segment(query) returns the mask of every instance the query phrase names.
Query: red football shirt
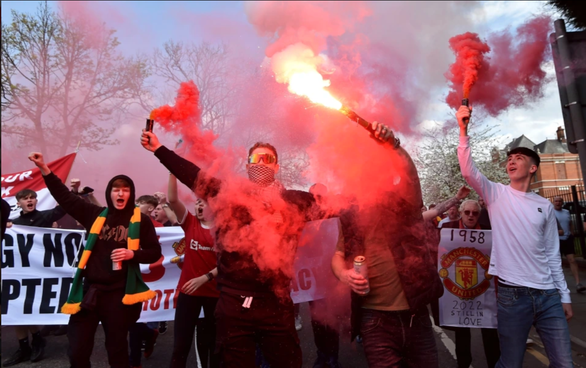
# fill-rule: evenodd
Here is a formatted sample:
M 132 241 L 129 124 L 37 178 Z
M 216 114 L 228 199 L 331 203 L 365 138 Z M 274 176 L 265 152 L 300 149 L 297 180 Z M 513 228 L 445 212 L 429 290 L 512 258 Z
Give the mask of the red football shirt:
M 202 227 L 200 221 L 192 214 L 187 211 L 184 221 L 181 224 L 185 234 L 185 256 L 181 274 L 178 285 L 178 289 L 181 290 L 184 284 L 188 281 L 194 278 L 206 274 L 215 268 L 217 264 L 216 254 L 214 250 L 214 242 L 210 230 Z M 192 294 L 196 296 L 219 297 L 216 280 L 214 279 L 205 283 Z

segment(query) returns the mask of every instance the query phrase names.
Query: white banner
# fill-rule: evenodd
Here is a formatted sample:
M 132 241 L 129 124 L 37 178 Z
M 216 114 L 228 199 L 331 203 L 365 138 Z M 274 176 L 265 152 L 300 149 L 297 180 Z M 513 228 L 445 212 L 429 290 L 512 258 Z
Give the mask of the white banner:
M 492 235 L 490 230 L 449 229 L 445 228 L 441 230 L 441 238 L 438 254 L 438 271 L 444 285 L 444 293 L 439 302 L 440 326 L 446 326 L 480 328 L 497 328 L 496 279 L 488 273 L 492 241 Z
M 30 227 L 15 225 L 7 230 L 2 245 L 2 297 L 1 301 L 2 325 L 62 325 L 68 323 L 69 316 L 60 313 L 60 308 L 66 301 L 75 271 L 76 258 L 80 249 L 85 243 L 85 231 Z M 323 298 L 333 278 L 329 265 L 334 252 L 338 234 L 337 219 L 310 222 L 302 234 L 298 255 L 295 264 L 297 277 L 292 284 L 292 296 L 295 303 Z M 184 233 L 180 227 L 161 227 L 156 229 L 161 244 L 163 256 L 158 262 L 150 265 L 141 265 L 142 276 L 149 288 L 157 293 L 157 297 L 143 304 L 140 322 L 173 320 L 175 305 L 178 294 L 177 285 L 181 271 L 177 263 L 171 263 L 171 259 L 183 253 L 184 245 Z

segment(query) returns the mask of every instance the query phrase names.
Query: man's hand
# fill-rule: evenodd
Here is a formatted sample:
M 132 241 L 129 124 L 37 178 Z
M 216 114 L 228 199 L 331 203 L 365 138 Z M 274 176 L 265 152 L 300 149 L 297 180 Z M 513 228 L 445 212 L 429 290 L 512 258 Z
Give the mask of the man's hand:
M 354 268 L 342 271 L 341 275 L 340 280 L 347 285 L 356 293 L 360 295 L 365 295 L 367 290 L 369 289 L 368 281 L 361 275 L 355 272 Z
M 119 248 L 114 250 L 113 250 L 111 254 L 111 260 L 114 261 L 118 262 L 119 261 L 123 261 L 131 259 L 134 257 L 134 251 L 127 249 L 123 248 Z
M 146 149 L 152 152 L 155 152 L 158 148 L 162 146 L 159 141 L 157 137 L 154 133 L 150 132 L 146 132 L 143 128 L 141 138 L 141 145 Z
M 79 193 L 80 183 L 80 179 L 76 178 L 72 178 L 70 181 L 70 183 L 71 191 L 75 193 Z
M 456 195 L 456 197 L 460 200 L 461 200 L 467 197 L 471 191 L 470 188 L 466 187 L 466 185 L 463 185 L 458 191 Z
M 7 229 L 12 227 L 13 225 L 14 224 L 10 221 L 9 220 L 6 224 L 6 227 Z
M 563 310 L 567 321 L 568 321 L 573 317 L 573 313 L 571 303 L 562 303 Z
M 208 279 L 206 275 L 202 275 L 202 276 L 194 278 L 186 282 L 182 288 L 182 291 L 186 294 L 191 295 L 200 287 L 207 282 L 208 282 Z
M 461 105 L 456 114 L 456 118 L 457 118 L 460 129 L 460 136 L 467 136 L 467 132 L 469 123 L 471 117 L 472 109 L 467 106 Z
M 167 203 L 166 195 L 164 193 L 160 192 L 156 192 L 153 195 L 153 196 L 158 199 L 160 205 Z
M 44 160 L 42 153 L 38 152 L 31 152 L 28 157 L 30 161 L 32 161 L 40 170 L 43 176 L 45 176 L 51 173 L 51 171 L 45 163 Z
M 382 124 L 379 123 L 375 121 L 375 122 L 371 123 L 374 131 L 373 135 L 377 139 L 383 143 L 385 143 L 389 142 L 394 145 L 395 145 L 395 137 L 391 129 L 389 129 L 386 125 Z

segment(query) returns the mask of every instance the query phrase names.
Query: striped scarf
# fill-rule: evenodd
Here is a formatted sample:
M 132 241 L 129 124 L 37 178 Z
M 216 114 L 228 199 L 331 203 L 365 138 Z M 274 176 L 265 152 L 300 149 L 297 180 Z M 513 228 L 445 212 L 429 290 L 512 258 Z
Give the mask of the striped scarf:
M 85 268 L 106 219 L 108 210 L 106 207 L 93 223 L 81 258 L 79 262 L 70 292 L 67 301 L 60 310 L 65 314 L 75 314 L 81 310 L 81 303 L 83 299 L 82 272 Z M 150 290 L 143 280 L 138 263 L 128 263 L 128 269 L 125 293 L 122 301 L 124 305 L 129 305 L 149 300 L 156 296 L 155 292 Z M 128 229 L 127 249 L 135 251 L 139 249 L 140 245 L 140 227 L 141 213 L 139 207 L 135 208 Z

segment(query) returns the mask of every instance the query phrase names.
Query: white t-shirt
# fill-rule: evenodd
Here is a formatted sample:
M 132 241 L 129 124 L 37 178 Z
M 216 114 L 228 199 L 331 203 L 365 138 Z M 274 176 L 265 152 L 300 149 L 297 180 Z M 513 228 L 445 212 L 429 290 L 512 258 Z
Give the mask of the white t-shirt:
M 522 192 L 505 185 L 489 181 L 477 168 L 472 160 L 468 137 L 461 137 L 458 149 L 458 157 L 462 173 L 468 184 L 484 198 L 490 216 L 493 234 L 493 240 L 489 272 L 511 284 L 543 290 L 556 288 L 560 293 L 562 303 L 571 303 L 570 294 L 562 270 L 559 249 L 559 238 L 553 205 L 546 199 L 532 192 Z

